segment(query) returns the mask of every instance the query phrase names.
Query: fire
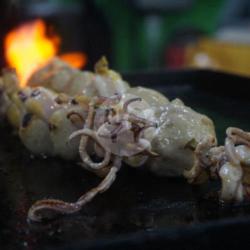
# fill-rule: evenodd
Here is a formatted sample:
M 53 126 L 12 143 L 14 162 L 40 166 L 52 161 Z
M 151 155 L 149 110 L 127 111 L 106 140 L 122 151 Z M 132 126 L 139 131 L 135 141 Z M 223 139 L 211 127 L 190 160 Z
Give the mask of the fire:
M 80 68 L 86 64 L 87 60 L 87 58 L 85 54 L 83 53 L 76 52 L 72 52 L 70 53 L 65 53 L 59 56 L 60 58 L 61 59 L 67 62 L 71 65 L 76 68 Z
M 39 19 L 32 22 L 26 23 L 9 32 L 5 38 L 4 45 L 5 57 L 9 66 L 15 68 L 19 77 L 21 86 L 24 87 L 28 79 L 33 72 L 38 68 L 45 64 L 58 53 L 60 45 L 60 38 L 57 34 L 50 37 L 46 36 L 46 27 L 45 22 Z M 79 68 L 83 67 L 87 61 L 87 56 L 83 53 L 75 52 L 73 53 L 68 53 L 58 56 L 63 60 L 69 63 L 74 67 Z

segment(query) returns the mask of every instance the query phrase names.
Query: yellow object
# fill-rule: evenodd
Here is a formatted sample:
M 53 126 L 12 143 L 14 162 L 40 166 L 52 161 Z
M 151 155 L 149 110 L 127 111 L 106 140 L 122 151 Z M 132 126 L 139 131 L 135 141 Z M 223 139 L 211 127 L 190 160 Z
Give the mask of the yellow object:
M 8 121 L 9 121 L 12 126 L 18 129 L 20 126 L 21 120 L 21 116 L 20 111 L 17 107 L 15 103 L 12 103 L 8 108 L 6 113 Z
M 25 105 L 27 112 L 34 114 L 40 118 L 44 118 L 46 116 L 45 114 L 44 107 L 42 106 L 40 101 L 39 101 L 31 98 L 29 99 L 25 102 Z
M 234 73 L 242 75 L 250 76 L 250 45 L 245 45 L 234 43 L 226 42 L 210 39 L 201 39 L 195 45 L 191 45 L 187 46 L 186 50 L 185 59 L 185 66 L 199 68 L 206 68 L 219 70 L 227 72 Z

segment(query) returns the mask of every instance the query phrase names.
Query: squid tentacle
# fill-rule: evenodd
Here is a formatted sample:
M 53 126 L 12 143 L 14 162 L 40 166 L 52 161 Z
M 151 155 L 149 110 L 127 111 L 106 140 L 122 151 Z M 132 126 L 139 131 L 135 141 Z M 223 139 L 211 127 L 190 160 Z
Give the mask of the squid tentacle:
M 77 212 L 82 209 L 82 207 L 92 200 L 98 193 L 102 193 L 109 189 L 111 185 L 112 185 L 116 178 L 117 173 L 121 166 L 121 157 L 115 157 L 113 164 L 105 178 L 101 182 L 97 187 L 93 188 L 80 197 L 76 202 L 72 203 L 66 202 L 61 200 L 51 199 L 40 200 L 32 205 L 28 212 L 28 220 L 39 222 L 45 219 L 50 219 L 57 215 L 62 214 L 71 214 Z
M 87 152 L 86 146 L 87 148 L 88 137 L 91 137 L 97 144 L 101 146 L 101 144 L 95 131 L 94 131 L 90 129 L 93 125 L 93 121 L 95 113 L 94 104 L 95 103 L 91 103 L 90 105 L 89 103 L 89 110 L 85 125 L 83 129 L 74 132 L 70 135 L 69 140 L 70 140 L 77 136 L 81 135 L 81 138 L 79 146 L 79 150 L 80 156 L 83 162 L 84 163 L 85 163 L 87 167 L 86 166 L 87 169 L 92 168 L 90 169 L 97 170 L 106 167 L 109 163 L 111 157 L 111 153 L 103 148 L 105 152 L 104 158 L 102 162 L 97 163 L 93 162 Z
M 133 123 L 140 123 L 144 125 L 144 126 L 148 126 L 157 128 L 158 127 L 158 123 L 157 122 L 153 122 L 148 120 L 141 117 L 139 117 L 132 113 L 131 113 L 129 114 L 128 115 L 128 120 Z
M 226 131 L 227 136 L 232 139 L 235 144 L 242 144 L 246 145 L 250 147 L 250 133 L 248 132 L 246 132 L 241 129 L 233 127 L 229 127 Z
M 128 111 L 128 107 L 131 103 L 135 102 L 142 101 L 142 98 L 138 97 L 134 97 L 136 98 L 132 98 L 126 101 L 123 105 L 123 111 L 124 113 Z
M 194 153 L 195 158 L 193 167 L 189 170 L 184 170 L 184 175 L 188 180 L 189 183 L 202 183 L 205 177 L 203 174 L 205 169 L 212 165 L 211 164 L 209 157 L 209 151 L 215 146 L 215 142 L 213 137 L 209 137 L 204 139 L 197 145 L 195 150 Z
M 86 143 L 84 148 L 81 148 L 81 153 L 80 155 L 83 162 L 91 168 L 97 170 L 107 166 L 111 158 L 111 153 L 107 150 L 103 149 L 105 152 L 104 158 L 102 162 L 97 163 L 93 162 L 87 152 L 86 145 Z M 101 146 L 101 144 L 95 131 L 85 128 L 86 129 L 79 130 L 73 133 L 69 138 L 69 140 L 73 139 L 75 137 L 80 135 L 90 137 L 99 145 Z
M 236 152 L 234 143 L 232 139 L 230 138 L 226 138 L 225 143 L 225 150 L 227 157 L 228 161 L 232 163 L 234 165 L 239 165 L 240 163 L 239 157 L 238 157 Z

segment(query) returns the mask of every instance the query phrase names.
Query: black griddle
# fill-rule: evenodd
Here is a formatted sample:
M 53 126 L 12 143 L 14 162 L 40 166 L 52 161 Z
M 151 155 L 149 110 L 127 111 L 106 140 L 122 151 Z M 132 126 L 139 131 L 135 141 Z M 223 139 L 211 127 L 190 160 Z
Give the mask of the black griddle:
M 99 195 L 79 213 L 71 216 L 65 216 L 49 222 L 40 224 L 27 224 L 26 215 L 28 209 L 33 202 L 42 198 L 57 198 L 69 201 L 74 201 L 84 192 L 98 183 L 101 179 L 84 170 L 74 162 L 69 162 L 56 158 L 44 158 L 32 156 L 24 147 L 6 121 L 1 121 L 0 132 L 0 249 L 25 249 L 29 250 L 44 249 L 151 249 L 208 249 L 239 248 L 245 244 L 250 244 L 249 234 L 250 230 L 250 203 L 228 205 L 218 203 L 215 197 L 219 188 L 219 182 L 209 183 L 198 187 L 187 184 L 183 178 L 169 178 L 157 177 L 151 174 L 143 167 L 136 169 L 124 166 L 120 172 L 116 181 L 106 193 Z M 225 129 L 229 126 L 236 126 L 250 131 L 250 104 L 249 93 L 250 79 L 245 77 L 212 71 L 202 70 L 184 70 L 180 71 L 138 72 L 124 75 L 125 79 L 134 85 L 144 85 L 160 91 L 171 99 L 179 97 L 188 105 L 212 118 L 215 124 L 219 142 L 223 143 Z

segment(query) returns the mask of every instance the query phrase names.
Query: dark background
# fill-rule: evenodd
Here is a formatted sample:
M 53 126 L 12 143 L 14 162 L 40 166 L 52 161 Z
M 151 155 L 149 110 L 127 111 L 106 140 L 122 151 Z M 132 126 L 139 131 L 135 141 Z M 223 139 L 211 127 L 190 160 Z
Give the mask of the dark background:
M 194 66 L 190 60 L 186 60 L 186 48 L 191 45 L 196 46 L 197 41 L 202 38 L 225 41 L 230 44 L 246 46 L 247 50 L 250 43 L 249 35 L 250 13 L 249 1 L 245 0 L 159 0 L 155 1 L 143 0 L 49 0 L 42 1 L 36 0 L 1 0 L 0 5 L 1 10 L 0 21 L 0 41 L 2 46 L 6 32 L 23 23 L 36 18 L 43 18 L 49 26 L 53 26 L 54 30 L 62 37 L 61 52 L 76 50 L 86 52 L 88 56 L 87 68 L 92 68 L 95 61 L 102 55 L 106 55 L 114 68 L 121 71 L 145 70 L 159 68 L 180 68 Z M 3 51 L 1 46 L 1 66 L 5 66 Z M 230 49 L 225 54 L 231 54 Z M 199 67 L 202 65 L 194 65 Z M 223 62 L 221 68 L 223 69 Z

